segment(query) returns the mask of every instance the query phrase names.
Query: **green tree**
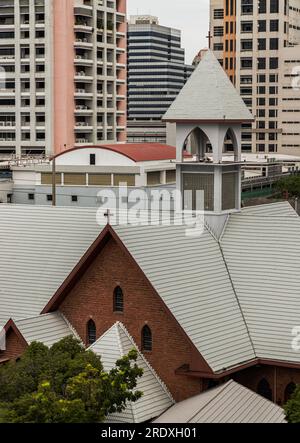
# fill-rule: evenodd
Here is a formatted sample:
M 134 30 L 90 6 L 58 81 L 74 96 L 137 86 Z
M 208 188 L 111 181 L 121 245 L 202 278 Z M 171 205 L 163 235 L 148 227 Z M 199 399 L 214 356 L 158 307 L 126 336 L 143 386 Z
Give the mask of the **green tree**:
M 294 198 L 297 197 L 299 198 L 300 196 L 300 176 L 298 175 L 292 175 L 288 177 L 283 179 L 276 183 L 276 187 L 280 193 L 288 195 L 286 196 Z
M 286 417 L 289 423 L 300 423 L 300 385 L 298 385 L 290 400 L 288 401 L 284 407 Z
M 115 368 L 108 372 L 104 371 L 100 358 L 91 351 L 86 351 L 78 341 L 71 337 L 68 337 L 48 348 L 40 343 L 32 343 L 18 362 L 12 362 L 0 368 L 0 421 L 11 423 L 94 423 L 103 421 L 108 414 L 121 411 L 125 408 L 128 401 L 136 402 L 143 394 L 136 389 L 138 379 L 144 372 L 136 365 L 137 353 L 134 349 L 126 356 L 116 362 Z

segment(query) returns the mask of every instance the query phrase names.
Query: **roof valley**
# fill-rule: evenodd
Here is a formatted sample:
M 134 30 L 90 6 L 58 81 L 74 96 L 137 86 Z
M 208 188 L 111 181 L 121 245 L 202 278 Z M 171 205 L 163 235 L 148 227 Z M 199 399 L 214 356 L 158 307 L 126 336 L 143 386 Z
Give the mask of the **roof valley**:
M 250 332 L 240 301 L 236 291 L 234 283 L 232 278 L 231 275 L 225 256 L 220 240 L 217 240 L 217 241 L 220 251 L 230 282 L 235 297 L 244 322 L 251 345 L 254 355 L 255 358 L 257 358 L 257 354 L 255 348 Z M 223 232 L 224 233 L 226 228 L 225 228 Z

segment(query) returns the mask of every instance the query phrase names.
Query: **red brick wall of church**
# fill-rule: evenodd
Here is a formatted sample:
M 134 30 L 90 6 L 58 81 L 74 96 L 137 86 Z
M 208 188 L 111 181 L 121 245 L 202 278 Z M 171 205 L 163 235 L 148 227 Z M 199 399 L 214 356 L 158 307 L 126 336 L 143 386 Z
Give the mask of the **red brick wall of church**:
M 26 348 L 26 346 L 24 342 L 18 337 L 14 331 L 10 330 L 8 331 L 6 338 L 6 350 L 0 354 L 0 360 L 12 359 L 16 359 L 17 358 L 23 354 Z
M 288 384 L 292 382 L 296 384 L 300 384 L 300 370 L 296 369 L 279 367 L 269 366 L 265 366 L 261 365 L 263 366 L 258 366 L 241 371 L 233 376 L 232 378 L 236 381 L 247 387 L 257 393 L 258 383 L 264 378 L 267 380 L 272 390 L 273 397 L 273 401 L 276 401 L 277 404 L 282 405 L 285 403 L 285 390 Z
M 191 344 L 175 320 L 168 312 L 163 303 L 151 287 L 138 267 L 117 244 L 114 240 L 110 240 L 104 247 L 101 252 L 87 271 L 62 303 L 60 309 L 77 331 L 84 342 L 86 342 L 86 324 L 92 318 L 96 324 L 98 338 L 118 321 L 123 323 L 139 347 L 141 346 L 141 331 L 145 324 L 149 325 L 153 334 L 153 352 L 144 355 L 166 384 L 177 401 L 187 398 L 201 392 L 201 381 L 196 379 L 190 379 L 184 376 L 175 375 L 175 370 L 185 364 L 189 364 L 193 354 Z M 113 312 L 113 292 L 116 286 L 121 286 L 124 293 L 124 313 L 118 314 Z

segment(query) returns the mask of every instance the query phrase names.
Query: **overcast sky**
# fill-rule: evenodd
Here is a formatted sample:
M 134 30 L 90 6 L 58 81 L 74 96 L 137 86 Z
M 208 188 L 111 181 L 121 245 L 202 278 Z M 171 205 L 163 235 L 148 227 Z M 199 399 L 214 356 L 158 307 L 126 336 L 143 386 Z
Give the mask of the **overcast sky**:
M 128 0 L 128 15 L 132 15 L 141 14 L 158 16 L 161 25 L 178 28 L 182 30 L 182 36 L 183 46 L 186 51 L 186 57 L 188 64 L 192 61 L 197 52 L 208 45 L 206 37 L 208 33 L 209 25 L 209 0 Z

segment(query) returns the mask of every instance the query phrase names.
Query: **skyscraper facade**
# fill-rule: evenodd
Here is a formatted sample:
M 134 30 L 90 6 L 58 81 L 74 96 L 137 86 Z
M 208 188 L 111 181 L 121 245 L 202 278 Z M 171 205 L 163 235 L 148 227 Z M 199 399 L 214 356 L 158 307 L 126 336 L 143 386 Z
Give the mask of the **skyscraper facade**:
M 295 65 L 299 65 L 300 55 L 300 0 L 211 0 L 211 18 L 210 22 L 211 46 L 228 75 L 237 88 L 256 119 L 255 123 L 243 125 L 242 146 L 243 152 L 278 153 L 300 155 L 300 97 L 299 90 L 293 88 L 292 80 L 295 75 Z M 289 122 L 293 122 L 293 128 L 288 130 Z M 292 98 L 287 91 L 293 91 Z
M 185 52 L 181 45 L 181 30 L 159 25 L 158 17 L 148 16 L 131 16 L 128 27 L 128 102 L 127 107 L 128 141 L 133 142 L 151 141 L 166 142 L 166 131 L 165 124 L 161 122 L 161 118 L 174 100 L 193 71 L 193 67 L 185 64 Z
M 0 101 L 0 157 L 15 155 L 53 154 L 77 145 L 98 143 L 100 141 L 126 141 L 126 0 L 0 0 L 0 54 L 1 76 Z

